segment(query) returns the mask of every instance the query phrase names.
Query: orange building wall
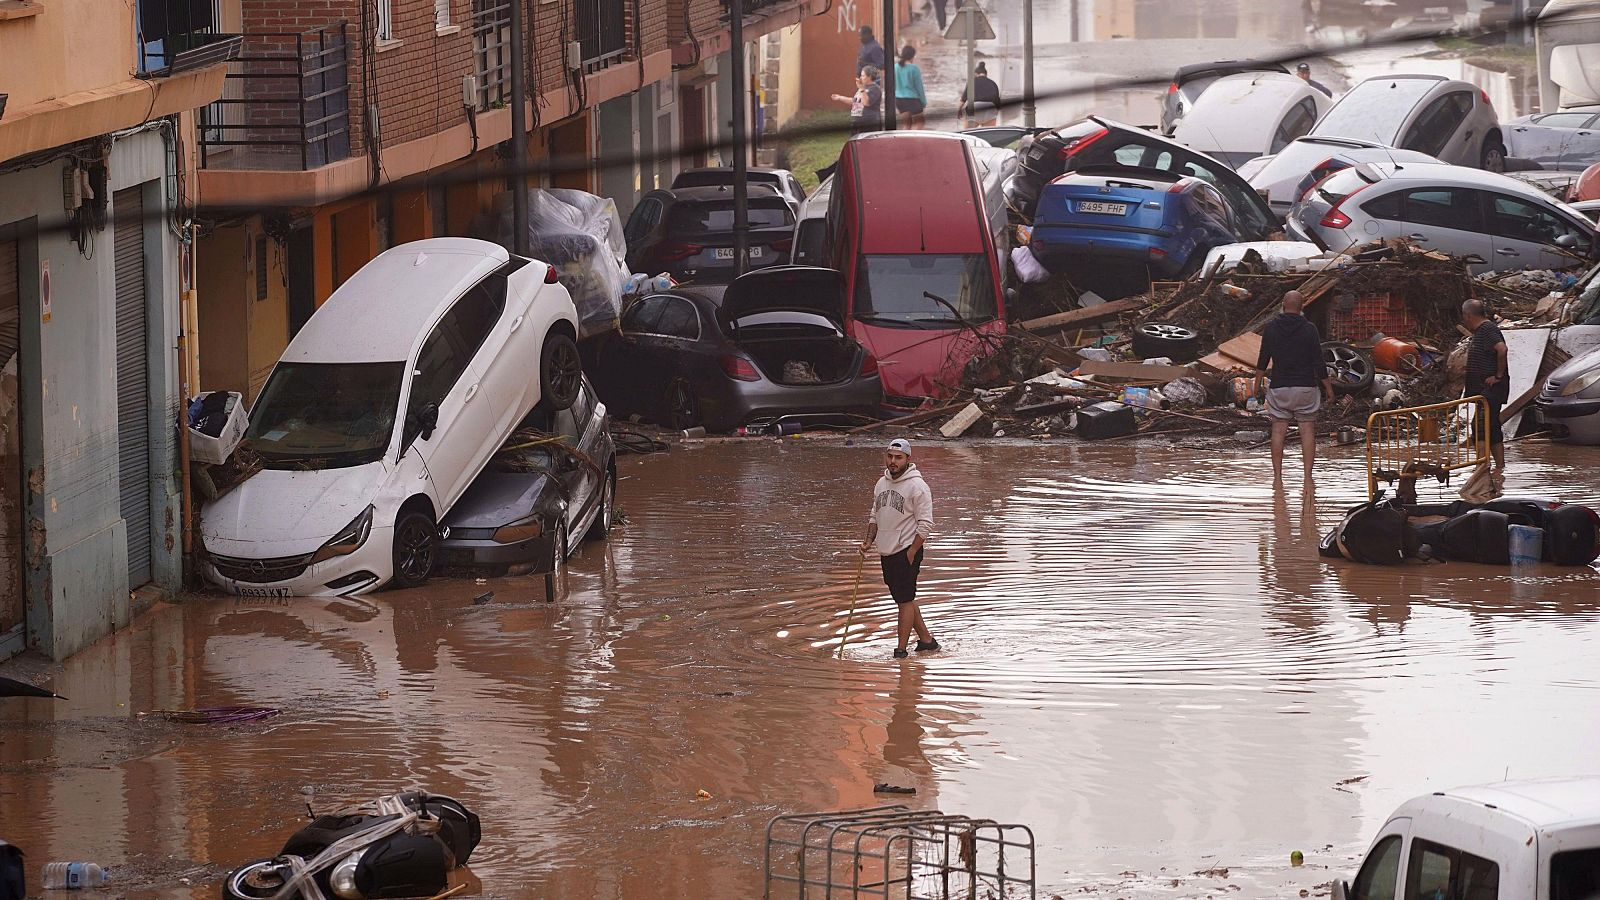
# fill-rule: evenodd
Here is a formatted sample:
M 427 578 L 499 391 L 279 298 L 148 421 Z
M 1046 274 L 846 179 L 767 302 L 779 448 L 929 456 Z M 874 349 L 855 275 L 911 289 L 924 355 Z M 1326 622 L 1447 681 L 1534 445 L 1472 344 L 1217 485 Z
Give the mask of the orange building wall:
M 805 18 L 801 26 L 801 110 L 845 108 L 831 99 L 833 93 L 847 94 L 852 92 L 855 62 L 860 48 L 858 27 L 867 24 L 882 41 L 882 0 L 836 0 L 825 14 Z M 909 0 L 894 0 L 898 9 L 897 24 L 902 25 L 909 20 Z

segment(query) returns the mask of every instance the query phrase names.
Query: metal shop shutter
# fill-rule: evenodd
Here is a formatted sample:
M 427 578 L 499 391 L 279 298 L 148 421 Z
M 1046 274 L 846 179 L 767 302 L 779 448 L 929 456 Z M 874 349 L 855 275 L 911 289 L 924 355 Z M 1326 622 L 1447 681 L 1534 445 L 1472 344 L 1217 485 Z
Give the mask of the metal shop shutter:
M 150 582 L 152 537 L 147 315 L 142 188 L 135 187 L 113 193 L 112 211 L 115 221 L 116 357 L 117 383 L 120 510 L 126 525 L 130 589 Z

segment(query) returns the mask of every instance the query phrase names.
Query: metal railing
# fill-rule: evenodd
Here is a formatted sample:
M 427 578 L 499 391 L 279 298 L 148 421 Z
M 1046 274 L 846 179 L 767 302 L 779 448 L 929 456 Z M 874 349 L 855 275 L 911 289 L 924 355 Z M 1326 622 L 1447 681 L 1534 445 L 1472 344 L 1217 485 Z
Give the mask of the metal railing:
M 585 71 L 596 71 L 625 56 L 628 50 L 627 31 L 627 0 L 578 0 L 578 28 Z
M 213 0 L 136 0 L 136 19 L 138 50 L 138 78 L 168 77 L 182 72 L 225 62 L 236 58 L 241 50 L 242 36 L 217 32 L 215 26 L 217 18 Z
M 474 41 L 474 67 L 478 109 L 482 111 L 500 107 L 510 102 L 511 61 L 510 42 L 510 0 L 474 0 L 472 33 Z
M 229 70 L 222 98 L 202 109 L 200 142 L 202 168 L 308 170 L 347 158 L 351 148 L 349 105 L 348 50 L 346 23 L 341 23 L 306 32 L 265 32 L 245 35 L 245 49 Z
M 1415 502 L 1415 480 L 1429 476 L 1444 482 L 1452 472 L 1484 465 L 1490 459 L 1489 430 L 1484 424 L 1492 412 L 1482 396 L 1421 406 L 1374 412 L 1368 419 L 1366 455 L 1369 500 L 1377 499 L 1380 482 L 1401 482 L 1401 502 Z

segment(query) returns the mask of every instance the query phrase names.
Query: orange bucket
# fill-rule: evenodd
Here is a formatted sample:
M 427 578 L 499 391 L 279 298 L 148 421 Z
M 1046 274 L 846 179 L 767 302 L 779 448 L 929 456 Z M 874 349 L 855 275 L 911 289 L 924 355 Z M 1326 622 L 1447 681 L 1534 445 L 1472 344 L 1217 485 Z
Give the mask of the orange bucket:
M 1373 361 L 1380 367 L 1392 370 L 1409 370 L 1418 368 L 1419 352 L 1416 344 L 1391 337 L 1385 337 L 1374 346 L 1372 353 Z

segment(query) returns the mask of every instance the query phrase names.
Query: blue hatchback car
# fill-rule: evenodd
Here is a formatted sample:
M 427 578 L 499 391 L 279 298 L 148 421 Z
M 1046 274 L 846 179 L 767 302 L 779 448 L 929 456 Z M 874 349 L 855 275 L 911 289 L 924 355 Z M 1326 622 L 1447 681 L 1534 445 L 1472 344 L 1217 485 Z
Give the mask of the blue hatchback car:
M 1122 167 L 1089 167 L 1064 174 L 1046 185 L 1038 200 L 1030 243 L 1034 256 L 1049 270 L 1074 274 L 1115 260 L 1127 263 L 1154 278 L 1168 279 L 1186 275 L 1198 269 L 1210 248 L 1243 240 L 1234 213 L 1215 186 L 1200 178 L 1152 168 Z

